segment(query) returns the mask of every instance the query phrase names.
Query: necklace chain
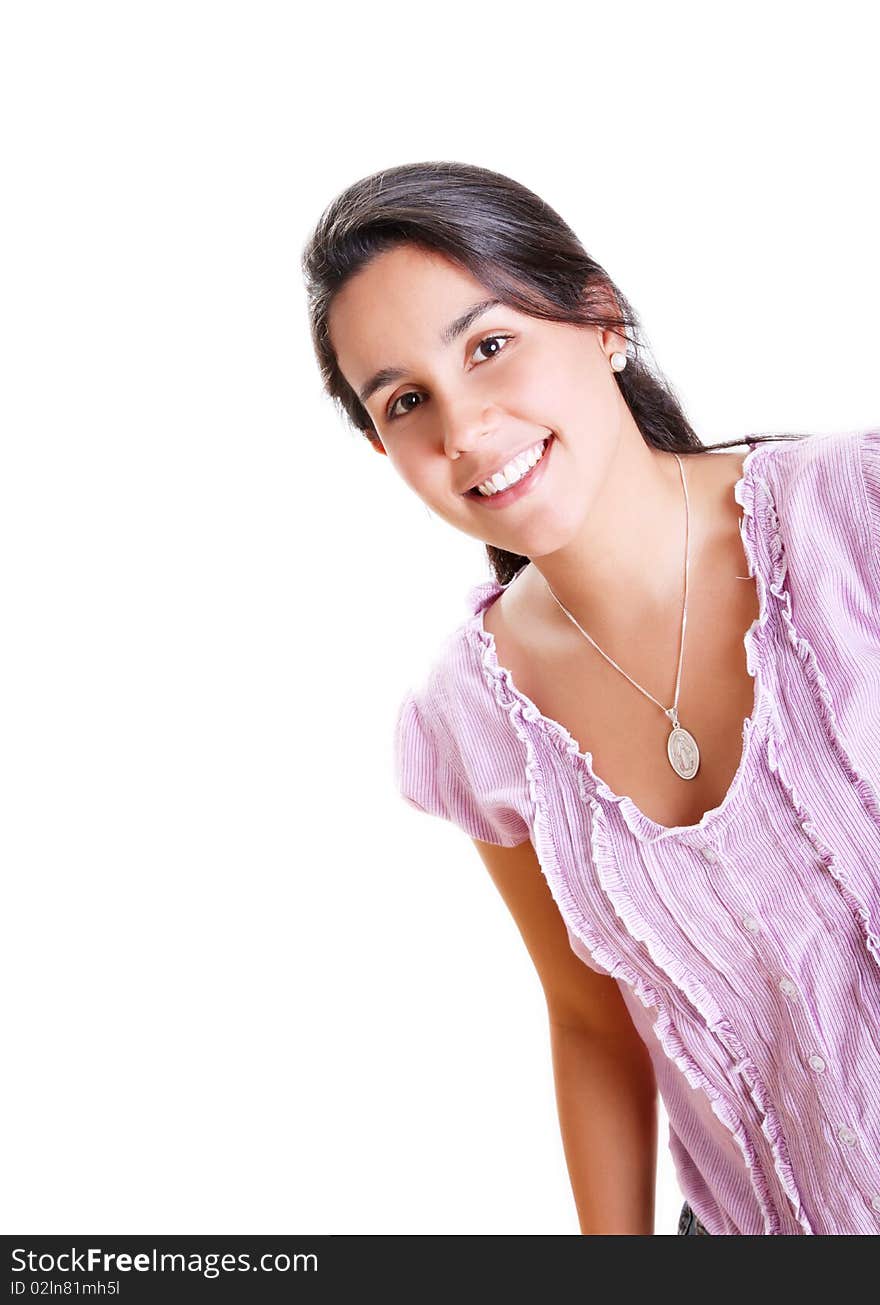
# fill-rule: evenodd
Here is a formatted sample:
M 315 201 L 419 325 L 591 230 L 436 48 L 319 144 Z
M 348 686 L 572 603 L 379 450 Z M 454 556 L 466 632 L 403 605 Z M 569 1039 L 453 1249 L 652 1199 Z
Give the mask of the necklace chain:
M 690 552 L 689 523 L 690 519 L 688 490 L 681 458 L 675 453 L 684 492 L 685 506 L 686 536 L 684 579 L 684 595 L 680 641 L 674 700 L 673 705 L 667 708 L 623 670 L 614 660 L 603 651 L 558 598 L 545 578 L 545 583 L 551 595 L 564 613 L 596 650 L 636 688 L 658 706 L 672 723 L 673 728 L 667 741 L 667 752 L 670 763 L 677 774 L 686 779 L 693 778 L 699 766 L 699 752 L 696 741 L 690 733 L 681 727 L 678 716 L 678 707 L 686 625 L 687 619 Z

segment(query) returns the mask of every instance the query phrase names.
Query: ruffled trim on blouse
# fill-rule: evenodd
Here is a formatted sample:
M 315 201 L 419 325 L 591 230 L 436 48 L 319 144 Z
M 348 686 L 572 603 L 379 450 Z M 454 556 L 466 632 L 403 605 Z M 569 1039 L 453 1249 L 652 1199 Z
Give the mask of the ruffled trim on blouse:
M 653 961 L 704 1020 L 707 1032 L 724 1047 L 759 1111 L 761 1129 L 770 1146 L 775 1170 L 804 1232 L 813 1233 L 793 1173 L 781 1122 L 768 1090 L 739 1037 L 713 997 L 674 953 L 664 946 L 646 926 L 631 897 L 630 889 L 620 869 L 608 831 L 606 814 L 600 802 L 590 796 L 592 855 L 602 888 L 632 938 L 643 945 Z M 765 1234 L 780 1234 L 781 1222 L 773 1200 L 773 1194 L 742 1117 L 732 1100 L 708 1078 L 685 1046 L 665 999 L 647 980 L 632 971 L 617 957 L 610 972 L 627 979 L 644 1005 L 658 1008 L 653 1028 L 667 1056 L 673 1060 L 692 1086 L 705 1092 L 714 1113 L 729 1130 L 741 1150 L 765 1224 Z
M 850 784 L 876 828 L 880 828 L 880 803 L 873 787 L 857 769 L 842 740 L 829 686 L 810 642 L 797 630 L 793 617 L 791 596 L 787 584 L 787 562 L 777 514 L 774 508 L 768 507 L 765 524 L 770 565 L 769 587 L 777 601 L 783 630 L 802 667 L 804 676 L 818 707 L 819 717 Z M 880 966 L 880 937 L 872 920 L 869 906 L 858 898 L 851 887 L 844 868 L 838 864 L 834 852 L 821 841 L 816 824 L 791 779 L 785 772 L 776 737 L 778 722 L 775 710 L 768 738 L 767 759 L 805 832 L 813 844 L 823 864 L 835 880 L 844 899 L 858 922 L 867 947 L 875 962 Z M 876 460 L 880 448 L 880 431 L 863 434 L 860 447 L 862 455 Z M 867 480 L 870 486 L 874 486 L 876 462 L 872 462 Z M 880 508 L 874 497 L 868 493 L 869 505 Z
M 797 629 L 793 620 L 791 596 L 786 585 L 787 569 L 783 544 L 779 537 L 777 520 L 774 569 L 771 588 L 777 598 L 784 631 L 802 666 L 805 679 L 817 704 L 820 720 L 849 782 L 875 827 L 880 829 L 880 802 L 872 785 L 857 769 L 842 740 L 829 686 L 810 642 Z M 844 899 L 856 918 L 868 949 L 875 962 L 880 966 L 880 937 L 872 919 L 869 905 L 859 899 L 851 887 L 845 869 L 839 865 L 833 852 L 821 841 L 815 821 L 807 809 L 790 776 L 786 774 L 776 738 L 777 721 L 775 712 L 768 738 L 767 757 L 770 769 L 776 776 L 798 819 L 826 868 L 835 880 Z
M 868 950 L 880 966 L 880 940 L 874 928 L 869 908 L 860 900 L 851 887 L 845 869 L 838 863 L 836 855 L 821 839 L 815 820 L 805 805 L 793 782 L 785 772 L 781 757 L 777 750 L 776 740 L 771 736 L 768 740 L 768 762 L 771 770 L 776 776 L 803 830 L 815 849 L 822 864 L 835 881 L 844 900 L 857 921 Z M 865 804 L 872 803 L 876 810 L 876 799 L 872 795 Z M 854 786 L 865 782 L 858 779 L 851 779 Z M 874 815 L 873 819 L 880 825 L 880 816 Z M 848 772 L 851 776 L 856 774 L 850 766 Z

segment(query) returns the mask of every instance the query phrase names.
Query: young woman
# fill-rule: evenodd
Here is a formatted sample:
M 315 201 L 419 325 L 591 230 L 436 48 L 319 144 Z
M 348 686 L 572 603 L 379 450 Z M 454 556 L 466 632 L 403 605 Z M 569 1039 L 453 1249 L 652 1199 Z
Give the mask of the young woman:
M 522 184 L 475 166 L 444 162 L 395 167 L 351 185 L 325 211 L 304 252 L 312 335 L 326 391 L 436 516 L 485 543 L 494 578 L 471 589 L 467 618 L 445 640 L 423 683 L 404 694 L 395 735 L 397 773 L 405 800 L 466 830 L 516 920 L 545 992 L 561 1131 L 581 1230 L 589 1235 L 653 1232 L 657 1089 L 670 1119 L 669 1144 L 685 1200 L 678 1232 L 717 1235 L 875 1234 L 880 1231 L 880 770 L 880 432 L 758 437 L 707 447 L 692 429 L 668 385 L 649 363 L 632 306 L 559 216 Z

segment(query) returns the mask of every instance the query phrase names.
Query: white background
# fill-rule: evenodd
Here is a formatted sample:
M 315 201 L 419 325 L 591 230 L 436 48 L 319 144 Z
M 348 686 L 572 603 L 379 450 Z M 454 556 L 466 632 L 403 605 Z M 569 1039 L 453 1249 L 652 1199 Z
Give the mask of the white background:
M 320 210 L 349 183 L 384 166 L 438 158 L 478 163 L 521 180 L 558 210 L 635 305 L 656 358 L 707 443 L 772 429 L 822 432 L 877 424 L 876 55 L 855 6 L 737 5 L 375 6 L 152 3 L 5 4 L 0 21 L 2 424 L 0 479 L 0 639 L 4 1038 L 2 1230 L 50 1233 L 578 1233 L 556 1119 L 543 994 L 515 927 L 464 833 L 405 806 L 391 783 L 391 728 L 397 700 L 463 612 L 466 589 L 490 575 L 483 547 L 437 520 L 323 398 L 308 336 L 298 258 Z M 656 1232 L 674 1234 L 680 1202 L 662 1118 Z

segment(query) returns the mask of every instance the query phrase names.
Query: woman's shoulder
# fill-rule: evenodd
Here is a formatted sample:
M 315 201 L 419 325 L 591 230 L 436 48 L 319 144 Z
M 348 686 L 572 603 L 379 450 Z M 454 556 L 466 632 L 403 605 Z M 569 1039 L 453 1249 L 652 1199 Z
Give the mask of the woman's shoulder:
M 764 459 L 756 470 L 769 482 L 780 515 L 790 523 L 803 519 L 814 524 L 818 518 L 833 518 L 837 525 L 848 525 L 863 531 L 867 517 L 880 516 L 880 426 L 852 431 L 836 431 L 804 436 L 766 445 Z
M 862 491 L 866 477 L 874 488 L 880 478 L 880 427 L 782 436 L 754 445 L 753 453 L 758 457 L 755 474 L 768 480 L 779 497 L 787 500 L 791 508 L 802 506 L 812 493 L 814 506 L 853 506 L 852 501 L 841 505 L 838 495 L 842 491 L 857 495 L 856 504 L 862 500 Z
M 766 484 L 772 505 L 772 527 L 779 532 L 782 549 L 808 566 L 815 582 L 823 568 L 860 567 L 869 585 L 880 585 L 877 550 L 880 527 L 880 427 L 808 435 L 767 444 L 756 468 L 755 482 Z

